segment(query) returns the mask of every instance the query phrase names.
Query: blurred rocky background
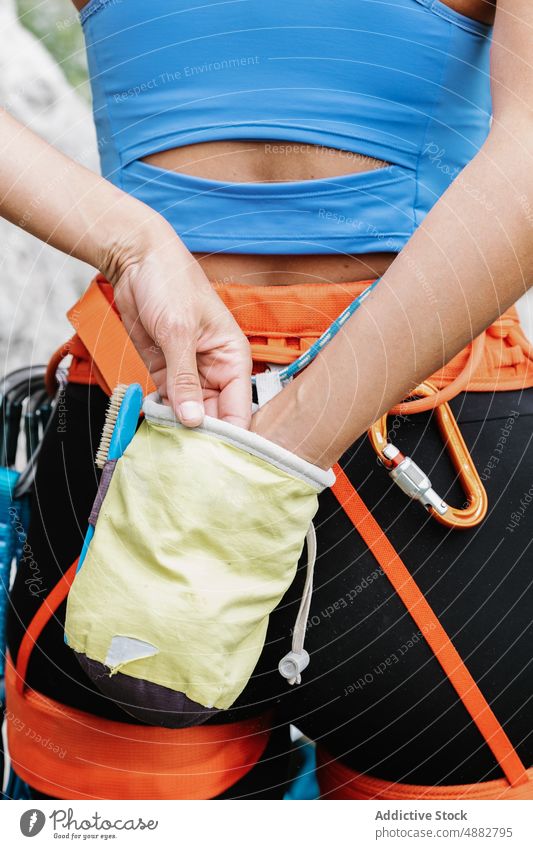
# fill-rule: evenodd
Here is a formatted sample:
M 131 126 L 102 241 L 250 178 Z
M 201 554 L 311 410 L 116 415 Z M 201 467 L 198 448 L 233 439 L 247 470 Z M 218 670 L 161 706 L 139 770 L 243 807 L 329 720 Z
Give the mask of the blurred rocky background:
M 93 170 L 98 170 L 96 141 L 91 119 L 90 100 L 81 31 L 75 10 L 69 0 L 18 0 L 0 0 L 0 104 L 45 139 Z M 53 350 L 72 333 L 64 312 L 88 284 L 93 269 L 40 242 L 21 229 L 0 218 L 0 374 L 24 364 L 45 362 Z

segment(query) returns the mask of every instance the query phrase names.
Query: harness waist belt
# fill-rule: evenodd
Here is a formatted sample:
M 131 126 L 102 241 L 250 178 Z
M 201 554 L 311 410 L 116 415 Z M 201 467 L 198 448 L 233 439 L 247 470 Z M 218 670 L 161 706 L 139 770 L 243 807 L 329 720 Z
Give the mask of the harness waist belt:
M 264 370 L 266 363 L 289 364 L 309 348 L 350 303 L 374 281 L 369 280 L 355 283 L 331 284 L 316 283 L 281 286 L 257 287 L 237 283 L 215 285 L 216 291 L 234 316 L 250 342 L 255 372 Z M 127 355 L 123 345 L 110 330 L 116 320 L 112 286 L 99 274 L 67 316 L 78 333 L 57 351 L 50 363 L 48 385 L 52 388 L 58 363 L 69 353 L 73 356 L 69 372 L 70 382 L 85 384 L 99 384 L 109 395 L 117 383 L 131 383 L 134 379 L 131 374 L 144 374 L 143 364 L 135 350 Z M 515 307 L 507 311 L 472 343 L 430 378 L 432 383 L 447 394 L 440 400 L 446 400 L 461 391 L 498 391 L 524 389 L 533 386 L 533 350 L 521 328 Z M 156 388 L 145 378 L 143 388 L 146 394 Z M 423 401 L 410 402 L 409 411 L 416 412 L 415 405 L 422 406 Z M 101 369 L 111 373 L 112 384 L 101 374 Z M 132 356 L 138 358 L 138 363 L 132 362 Z
M 14 769 L 22 779 L 45 794 L 62 799 L 213 799 L 248 773 L 261 757 L 268 743 L 270 720 L 269 715 L 224 725 L 201 726 L 177 730 L 112 721 L 67 706 L 35 691 L 16 686 L 18 674 L 8 656 L 6 668 L 7 708 L 6 712 L 9 752 Z

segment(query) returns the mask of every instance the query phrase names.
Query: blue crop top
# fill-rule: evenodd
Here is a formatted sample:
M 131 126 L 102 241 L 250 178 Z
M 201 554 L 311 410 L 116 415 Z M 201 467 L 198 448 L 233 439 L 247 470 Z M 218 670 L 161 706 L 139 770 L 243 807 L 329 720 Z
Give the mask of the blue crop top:
M 359 253 L 400 250 L 440 195 L 481 146 L 489 130 L 491 109 L 489 59 L 491 28 L 454 11 L 439 0 L 227 0 L 195 4 L 190 0 L 91 0 L 81 14 L 87 50 L 102 171 L 107 178 L 165 216 L 191 251 L 237 253 Z M 340 149 L 348 156 L 365 155 L 388 161 L 387 167 L 327 179 L 271 183 L 226 183 L 171 172 L 140 161 L 151 153 L 199 142 L 233 139 L 269 140 L 271 156 L 283 156 L 283 141 Z

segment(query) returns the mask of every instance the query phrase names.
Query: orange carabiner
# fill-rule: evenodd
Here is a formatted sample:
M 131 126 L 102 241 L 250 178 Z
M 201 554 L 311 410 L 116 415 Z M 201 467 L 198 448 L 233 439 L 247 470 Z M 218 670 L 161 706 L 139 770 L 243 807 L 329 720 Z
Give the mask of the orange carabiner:
M 444 402 L 435 407 L 434 411 L 439 429 L 466 497 L 467 506 L 460 508 L 450 506 L 435 493 L 428 478 L 412 459 L 405 456 L 389 442 L 387 435 L 387 413 L 368 430 L 368 436 L 375 451 L 393 479 L 407 495 L 420 501 L 439 522 L 448 527 L 468 529 L 478 525 L 486 515 L 488 507 L 487 494 L 460 431 L 456 420 L 448 403 Z M 438 392 L 437 388 L 427 380 L 413 392 L 413 396 L 428 397 Z

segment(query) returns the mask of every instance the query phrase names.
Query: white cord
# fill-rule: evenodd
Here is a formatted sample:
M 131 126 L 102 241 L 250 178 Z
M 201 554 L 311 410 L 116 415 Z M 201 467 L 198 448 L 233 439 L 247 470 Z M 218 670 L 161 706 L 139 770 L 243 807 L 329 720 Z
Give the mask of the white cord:
M 294 627 L 291 651 L 283 657 L 278 666 L 281 675 L 292 685 L 301 683 L 301 672 L 309 665 L 309 654 L 304 648 L 305 637 L 313 590 L 314 570 L 316 560 L 317 548 L 315 528 L 312 521 L 306 534 L 307 560 L 306 578 L 299 608 Z

